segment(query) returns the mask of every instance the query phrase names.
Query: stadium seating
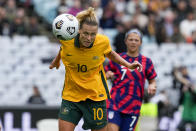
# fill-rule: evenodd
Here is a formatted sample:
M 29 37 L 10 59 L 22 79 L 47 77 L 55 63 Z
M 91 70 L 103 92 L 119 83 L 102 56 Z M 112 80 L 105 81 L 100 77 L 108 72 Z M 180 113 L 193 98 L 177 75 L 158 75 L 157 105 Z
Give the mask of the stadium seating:
M 195 53 L 196 47 L 192 44 L 182 43 L 178 44 L 172 43 L 164 43 L 160 46 L 157 46 L 157 44 L 153 43 L 150 44 L 146 43 L 142 45 L 141 49 L 141 53 L 147 56 L 152 59 L 153 62 L 158 75 L 157 83 L 158 85 L 158 89 L 160 90 L 163 88 L 170 88 L 172 85 L 172 81 L 171 72 L 173 68 L 174 67 L 183 66 L 181 65 L 187 66 L 192 79 L 195 81 L 196 79 L 196 61 L 193 60 L 196 58 L 196 51 Z
M 54 43 L 50 43 L 46 36 L 38 36 L 30 38 L 26 36 L 14 36 L 13 38 L 7 37 L 0 37 L 0 42 L 2 46 L 0 48 L 0 65 L 1 63 L 0 70 L 0 92 L 1 96 L 0 105 L 24 105 L 32 94 L 32 89 L 33 85 L 37 85 L 39 88 L 44 99 L 48 100 L 47 103 L 49 105 L 59 105 L 60 101 L 61 90 L 63 85 L 64 77 L 64 68 L 59 70 L 49 70 L 49 63 L 43 63 L 42 60 L 45 59 L 52 59 L 57 53 L 59 49 L 59 45 Z M 17 104 L 15 101 L 17 98 Z

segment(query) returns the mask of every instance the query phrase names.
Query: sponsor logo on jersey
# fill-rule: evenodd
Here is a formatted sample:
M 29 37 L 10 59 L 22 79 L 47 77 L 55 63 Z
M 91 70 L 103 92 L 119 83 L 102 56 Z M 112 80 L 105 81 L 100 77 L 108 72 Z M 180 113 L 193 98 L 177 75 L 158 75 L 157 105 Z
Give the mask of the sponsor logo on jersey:
M 66 54 L 66 56 L 73 56 L 70 54 Z
M 104 97 L 104 94 L 100 94 L 99 97 Z

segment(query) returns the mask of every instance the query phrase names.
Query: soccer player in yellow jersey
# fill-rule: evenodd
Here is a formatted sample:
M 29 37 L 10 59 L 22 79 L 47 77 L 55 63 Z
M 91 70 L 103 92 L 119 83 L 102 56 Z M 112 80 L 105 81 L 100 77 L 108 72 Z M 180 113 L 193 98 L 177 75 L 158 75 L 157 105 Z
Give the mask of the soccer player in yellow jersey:
M 66 69 L 65 82 L 64 87 L 62 93 L 62 102 L 59 114 L 59 131 L 73 131 L 80 120 L 83 117 L 84 120 L 83 129 L 90 129 L 93 131 L 107 131 L 107 125 L 106 99 L 110 97 L 108 89 L 104 70 L 103 65 L 104 59 L 105 61 L 105 56 L 117 63 L 132 69 L 138 68 L 138 70 L 142 70 L 142 65 L 138 62 L 129 63 L 112 50 L 109 41 L 108 37 L 100 34 L 97 34 L 98 30 L 98 22 L 94 13 L 94 9 L 90 7 L 90 8 L 79 13 L 76 16 L 80 24 L 79 34 L 75 38 L 71 40 L 66 41 L 60 40 L 61 45 L 61 49 L 59 53 L 50 65 L 50 70 L 56 66 L 57 70 L 60 65 L 60 59 L 61 59 Z

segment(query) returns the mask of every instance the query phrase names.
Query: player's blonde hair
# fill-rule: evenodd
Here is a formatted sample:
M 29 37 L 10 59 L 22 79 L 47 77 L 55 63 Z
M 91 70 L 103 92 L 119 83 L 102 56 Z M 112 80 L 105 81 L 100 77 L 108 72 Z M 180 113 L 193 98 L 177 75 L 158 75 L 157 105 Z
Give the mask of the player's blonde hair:
M 96 18 L 95 11 L 94 13 L 94 8 L 90 7 L 86 10 L 82 11 L 78 13 L 76 17 L 78 20 L 80 25 L 80 29 L 81 29 L 84 23 L 90 25 L 94 25 L 98 26 L 98 22 Z

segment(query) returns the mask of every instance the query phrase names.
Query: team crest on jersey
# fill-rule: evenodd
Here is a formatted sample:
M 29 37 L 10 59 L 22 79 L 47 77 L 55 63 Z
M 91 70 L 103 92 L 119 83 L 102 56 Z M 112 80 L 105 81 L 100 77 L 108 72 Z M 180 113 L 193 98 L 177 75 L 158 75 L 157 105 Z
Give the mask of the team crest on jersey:
M 67 32 L 71 35 L 73 35 L 75 32 L 75 27 L 67 27 Z
M 62 20 L 58 21 L 55 25 L 57 30 L 58 29 L 62 29 L 61 28 L 64 22 L 62 21 L 64 20 Z
M 66 15 L 67 18 L 71 21 L 75 20 L 73 19 L 75 18 L 71 15 Z
M 93 56 L 93 60 L 98 60 L 99 58 L 99 56 Z

